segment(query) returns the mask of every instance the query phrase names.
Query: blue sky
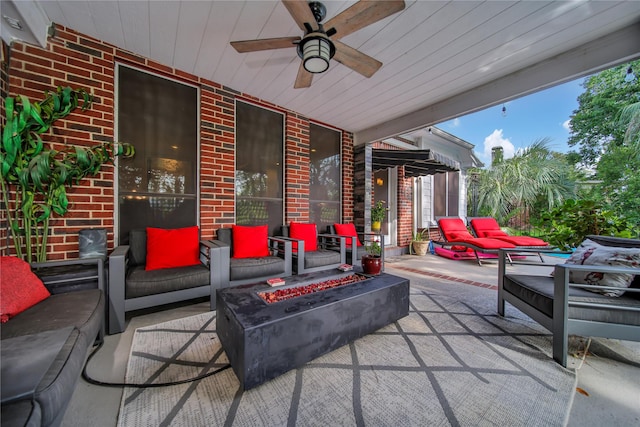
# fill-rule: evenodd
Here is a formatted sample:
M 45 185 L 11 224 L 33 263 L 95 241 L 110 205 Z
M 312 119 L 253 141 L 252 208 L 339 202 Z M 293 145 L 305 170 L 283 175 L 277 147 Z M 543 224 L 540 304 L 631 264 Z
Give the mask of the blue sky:
M 570 149 L 567 144 L 569 134 L 568 121 L 573 111 L 578 108 L 578 96 L 584 91 L 581 85 L 585 78 L 576 80 L 505 103 L 506 115 L 502 114 L 502 104 L 487 109 L 438 124 L 437 127 L 475 145 L 475 153 L 488 167 L 491 162 L 491 147 L 500 146 L 504 148 L 505 158 L 512 157 L 514 152 L 529 145 L 538 139 L 550 138 L 549 147 L 555 151 L 566 152 Z

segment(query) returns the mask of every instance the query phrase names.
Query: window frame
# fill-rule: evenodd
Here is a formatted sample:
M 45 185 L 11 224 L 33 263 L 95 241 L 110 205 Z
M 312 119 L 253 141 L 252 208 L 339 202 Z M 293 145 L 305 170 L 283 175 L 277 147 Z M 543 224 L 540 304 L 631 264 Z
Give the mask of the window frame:
M 237 218 L 238 196 L 236 191 L 237 167 L 238 155 L 237 157 L 238 141 L 238 123 L 237 104 L 241 103 L 264 110 L 279 114 L 282 118 L 282 134 L 281 149 L 282 155 L 280 161 L 282 166 L 282 170 L 281 191 L 282 189 L 281 206 L 282 216 L 280 220 L 281 225 L 285 224 L 286 212 L 286 174 L 287 170 L 286 159 L 286 141 L 287 137 L 286 130 L 286 115 L 283 111 L 253 102 L 249 100 L 241 98 L 234 98 L 234 167 L 233 178 L 234 182 L 233 195 L 234 206 L 233 223 L 237 224 Z M 272 230 L 269 229 L 269 235 L 272 235 Z
M 313 125 L 325 128 L 337 133 L 339 142 L 338 151 L 339 160 L 338 173 L 338 223 L 342 223 L 343 219 L 343 194 L 344 190 L 343 185 L 343 171 L 344 161 L 343 157 L 344 139 L 344 134 L 343 130 L 321 123 L 313 121 L 309 121 L 309 161 L 311 164 L 311 126 Z M 311 173 L 309 173 L 309 209 L 311 212 L 311 204 L 312 200 L 311 195 Z
M 119 133 L 120 77 L 120 68 L 123 67 L 139 72 L 193 88 L 196 90 L 196 145 L 195 149 L 196 153 L 195 188 L 195 224 L 200 226 L 201 184 L 201 169 L 200 165 L 201 161 L 201 107 L 202 99 L 200 86 L 141 67 L 134 66 L 128 63 L 120 61 L 114 61 L 114 141 L 120 141 Z M 116 157 L 114 163 L 114 222 L 113 226 L 114 232 L 114 242 L 115 246 L 119 246 L 120 226 L 120 210 L 119 201 L 120 197 L 119 180 L 120 182 L 119 174 L 120 158 Z

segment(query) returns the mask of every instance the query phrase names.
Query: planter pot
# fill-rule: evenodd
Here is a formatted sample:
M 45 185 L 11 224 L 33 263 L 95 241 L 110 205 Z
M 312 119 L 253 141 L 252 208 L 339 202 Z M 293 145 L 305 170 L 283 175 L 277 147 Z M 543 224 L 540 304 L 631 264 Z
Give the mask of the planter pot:
M 371 230 L 374 232 L 379 232 L 381 229 L 381 222 L 379 221 L 373 221 L 371 225 Z
M 370 275 L 379 275 L 381 271 L 382 267 L 382 259 L 380 256 L 364 255 L 361 259 L 361 263 L 364 273 Z
M 428 240 L 426 241 L 412 241 L 412 244 L 413 250 L 416 255 L 423 256 L 427 253 L 429 245 L 429 241 Z

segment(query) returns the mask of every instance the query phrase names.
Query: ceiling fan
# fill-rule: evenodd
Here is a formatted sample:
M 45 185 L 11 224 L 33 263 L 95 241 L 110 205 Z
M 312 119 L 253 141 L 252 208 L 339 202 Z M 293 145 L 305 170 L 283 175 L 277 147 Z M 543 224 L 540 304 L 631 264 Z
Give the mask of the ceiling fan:
M 361 0 L 322 25 L 321 21 L 326 17 L 326 7 L 318 1 L 294 0 L 281 0 L 296 23 L 306 34 L 302 37 L 284 37 L 239 41 L 232 41 L 231 45 L 240 53 L 244 53 L 265 50 L 287 48 L 296 46 L 298 55 L 302 59 L 294 86 L 294 88 L 305 88 L 310 86 L 314 73 L 321 73 L 329 69 L 329 60 L 332 58 L 355 71 L 366 77 L 370 77 L 382 66 L 381 62 L 339 41 L 339 39 L 404 9 L 405 5 L 403 0 L 397 0 L 373 1 Z

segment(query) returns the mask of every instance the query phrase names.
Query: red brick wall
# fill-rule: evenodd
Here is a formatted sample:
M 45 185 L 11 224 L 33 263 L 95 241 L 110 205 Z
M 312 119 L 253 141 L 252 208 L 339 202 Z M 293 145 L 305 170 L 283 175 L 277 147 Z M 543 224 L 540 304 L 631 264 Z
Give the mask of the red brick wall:
M 3 100 L 7 96 L 8 90 L 8 71 L 9 63 L 8 59 L 9 47 L 3 40 L 0 40 L 1 57 L 0 64 L 0 96 Z M 0 255 L 6 255 L 8 252 L 8 245 L 7 234 L 8 226 L 4 206 L 2 201 L 2 197 L 0 197 Z M 0 126 L 3 130 L 6 122 L 6 116 L 3 102 L 0 111 Z
M 309 177 L 310 173 L 309 148 L 309 121 L 305 118 L 294 113 L 286 114 L 285 125 L 286 131 L 285 162 L 286 166 L 285 171 L 285 222 L 288 223 L 292 221 L 305 222 L 309 220 Z
M 23 94 L 34 100 L 42 100 L 44 91 L 60 86 L 83 88 L 94 94 L 95 100 L 91 110 L 84 112 L 74 112 L 70 117 L 58 123 L 54 131 L 42 138 L 46 141 L 83 145 L 93 145 L 99 142 L 114 140 L 114 75 L 116 62 L 125 63 L 199 86 L 201 90 L 200 221 L 203 238 L 213 238 L 217 228 L 234 222 L 234 173 L 235 157 L 234 104 L 236 98 L 258 103 L 284 112 L 286 117 L 285 220 L 308 221 L 309 199 L 309 119 L 300 115 L 218 84 L 146 59 L 57 25 L 55 37 L 49 39 L 46 49 L 16 42 L 12 46 L 9 74 L 9 95 Z M 70 210 L 67 216 L 52 220 L 52 234 L 50 238 L 49 259 L 77 258 L 78 230 L 85 228 L 106 228 L 108 232 L 109 250 L 114 247 L 114 167 L 106 164 L 97 177 L 85 180 L 70 193 Z M 343 134 L 343 184 L 344 202 L 343 215 L 346 220 L 353 217 L 353 193 L 349 191 L 353 181 L 353 136 L 346 130 Z
M 342 174 L 343 178 L 342 195 L 342 222 L 347 223 L 354 222 L 354 183 L 353 179 L 354 173 L 354 160 L 353 139 L 353 135 L 343 131 L 342 138 Z

